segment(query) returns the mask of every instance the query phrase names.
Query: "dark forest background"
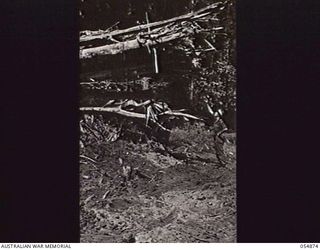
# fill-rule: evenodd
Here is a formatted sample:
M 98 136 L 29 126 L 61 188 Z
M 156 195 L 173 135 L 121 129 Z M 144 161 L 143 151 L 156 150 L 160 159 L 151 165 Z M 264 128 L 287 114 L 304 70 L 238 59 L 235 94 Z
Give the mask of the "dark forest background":
M 236 84 L 236 54 L 235 50 L 236 44 L 235 34 L 236 30 L 235 15 L 235 0 L 212 1 L 204 0 L 182 0 L 178 1 L 158 0 L 148 0 L 144 1 L 124 0 L 119 1 L 113 0 L 81 0 L 80 7 L 80 31 L 91 30 L 122 29 L 146 23 L 146 12 L 148 12 L 150 22 L 158 21 L 167 19 L 194 11 L 216 2 L 220 2 L 221 6 L 215 16 L 207 22 L 202 22 L 201 26 L 208 29 L 219 27 L 223 28 L 218 31 L 202 33 L 185 39 L 176 41 L 167 46 L 167 52 L 160 55 L 164 69 L 162 73 L 169 73 L 171 80 L 175 82 L 171 92 L 181 93 L 182 94 L 173 98 L 181 100 L 183 107 L 187 106 L 198 113 L 206 115 L 206 101 L 215 110 L 221 109 L 230 117 L 229 120 L 235 120 Z M 144 60 L 146 53 L 139 52 L 139 56 L 133 55 L 133 64 L 137 64 L 138 60 Z M 201 52 L 209 47 L 209 43 L 214 46 L 215 50 L 208 52 Z M 91 68 L 98 67 L 98 61 L 94 59 Z M 127 52 L 126 63 L 130 61 L 130 56 L 133 52 Z M 121 67 L 124 65 L 116 65 L 114 64 L 110 66 Z M 107 65 L 103 61 L 101 65 Z M 188 50 L 188 54 L 184 52 Z

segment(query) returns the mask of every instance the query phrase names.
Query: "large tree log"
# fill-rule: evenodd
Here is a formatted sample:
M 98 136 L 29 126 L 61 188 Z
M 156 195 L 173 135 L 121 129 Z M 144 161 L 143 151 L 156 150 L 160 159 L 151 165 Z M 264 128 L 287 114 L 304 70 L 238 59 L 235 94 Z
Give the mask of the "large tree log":
M 80 52 L 80 59 L 86 59 L 101 55 L 114 55 L 130 50 L 137 49 L 141 47 L 147 47 L 148 49 L 152 46 L 169 42 L 192 35 L 197 32 L 206 32 L 209 30 L 204 30 L 198 25 L 194 26 L 193 21 L 204 17 L 211 14 L 221 3 L 215 3 L 197 11 L 193 12 L 177 17 L 161 21 L 133 27 L 125 30 L 118 30 L 110 32 L 102 31 L 97 31 L 88 35 L 83 36 L 80 38 L 80 42 L 88 42 L 99 39 L 109 38 L 108 44 L 100 45 L 96 44 L 97 47 L 92 47 L 86 48 L 86 46 L 81 47 Z M 135 33 L 132 37 L 127 35 L 131 33 Z M 216 29 L 220 30 L 221 27 L 210 30 L 211 31 Z M 95 42 L 87 44 L 92 46 Z
M 218 8 L 221 4 L 222 3 L 214 3 L 204 8 L 200 9 L 197 11 L 169 19 L 165 20 L 137 26 L 131 27 L 127 29 L 121 30 L 116 30 L 111 32 L 107 31 L 82 31 L 89 34 L 82 35 L 80 38 L 80 42 L 86 42 L 97 39 L 104 39 L 112 37 L 120 36 L 142 31 L 144 30 L 151 29 L 159 27 L 164 26 L 171 23 L 180 22 L 187 20 L 193 20 L 201 18 L 206 16 L 212 13 L 213 10 Z
M 122 109 L 118 107 L 82 107 L 81 106 L 80 111 L 89 112 L 104 112 L 116 114 L 134 119 L 146 121 L 146 115 L 144 114 L 133 112 L 127 111 Z M 164 127 L 159 123 L 151 119 L 151 122 L 162 129 L 162 130 L 170 132 L 170 130 Z
M 114 113 L 128 117 L 132 118 L 143 119 L 145 120 L 146 118 L 145 114 L 138 113 L 134 112 L 127 111 L 119 108 L 120 107 L 80 107 L 80 111 L 95 112 L 103 112 Z
M 132 118 L 142 119 L 146 120 L 146 115 L 140 113 L 127 111 L 122 109 L 118 107 L 80 107 L 80 111 L 87 112 L 100 112 L 115 113 L 124 116 Z M 185 117 L 191 119 L 197 120 L 199 121 L 203 121 L 203 119 L 197 117 L 189 114 L 183 113 L 179 111 L 166 111 L 164 112 L 159 114 L 159 116 L 164 115 L 176 116 Z
M 193 29 L 188 29 L 186 28 L 179 32 L 178 32 L 171 34 L 168 30 L 168 35 L 163 35 L 144 40 L 143 43 L 139 37 L 135 39 L 123 42 L 107 45 L 91 48 L 80 50 L 80 59 L 92 58 L 92 57 L 100 55 L 112 55 L 120 53 L 128 50 L 137 49 L 141 47 L 148 46 L 154 46 L 154 45 L 166 43 L 181 38 L 185 37 L 194 33 Z

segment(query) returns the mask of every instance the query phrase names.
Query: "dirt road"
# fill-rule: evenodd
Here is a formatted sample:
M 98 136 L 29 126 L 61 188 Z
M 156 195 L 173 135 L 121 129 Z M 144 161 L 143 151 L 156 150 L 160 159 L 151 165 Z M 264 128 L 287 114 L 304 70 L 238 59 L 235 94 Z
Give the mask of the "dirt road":
M 107 143 L 98 146 L 92 145 L 81 152 L 95 161 L 82 160 L 80 165 L 81 201 L 80 208 L 81 218 L 81 242 L 210 242 L 236 242 L 236 207 L 235 196 L 236 192 L 235 145 L 228 149 L 231 159 L 227 165 L 223 166 L 218 164 L 215 154 L 215 147 L 212 132 L 202 126 L 193 126 L 182 129 L 176 129 L 170 138 L 169 147 L 177 155 L 181 155 L 180 159 L 164 152 L 161 144 L 151 141 L 144 143 L 135 143 L 120 139 L 112 143 Z

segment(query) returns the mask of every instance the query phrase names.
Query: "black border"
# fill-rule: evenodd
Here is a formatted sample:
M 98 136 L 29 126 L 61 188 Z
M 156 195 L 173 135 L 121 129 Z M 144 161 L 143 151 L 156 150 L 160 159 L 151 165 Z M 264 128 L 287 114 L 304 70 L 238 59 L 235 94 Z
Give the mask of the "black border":
M 79 75 L 78 58 L 78 2 L 61 0 L 47 1 L 1 1 L 2 18 L 1 23 L 1 62 L 1 158 L 1 193 L 1 223 L 0 242 L 79 242 L 79 210 L 78 145 L 78 79 Z
M 237 149 L 238 155 L 237 184 L 238 242 L 320 242 L 320 211 L 317 185 L 318 181 L 319 153 L 317 144 L 319 140 L 319 123 L 317 117 L 319 113 L 319 67 L 319 41 L 320 21 L 319 1 L 307 0 L 272 0 L 262 1 L 238 0 L 237 5 L 237 53 L 238 93 L 237 114 L 238 120 Z

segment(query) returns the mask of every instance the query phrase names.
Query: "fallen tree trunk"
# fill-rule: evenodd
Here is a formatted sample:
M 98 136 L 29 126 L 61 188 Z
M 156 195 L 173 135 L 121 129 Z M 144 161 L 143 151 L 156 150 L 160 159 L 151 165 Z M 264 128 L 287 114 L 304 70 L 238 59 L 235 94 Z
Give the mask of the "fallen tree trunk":
M 134 112 L 127 111 L 122 109 L 118 107 L 82 107 L 81 106 L 80 111 L 93 112 L 104 112 L 116 114 L 127 117 L 140 120 L 144 120 L 143 122 L 147 121 L 145 120 L 147 119 L 145 114 L 138 113 Z M 169 132 L 170 132 L 170 130 L 164 127 L 159 123 L 154 120 L 151 120 L 155 125 L 159 127 L 163 130 Z
M 114 55 L 128 50 L 137 49 L 141 47 L 154 46 L 154 45 L 166 43 L 181 38 L 183 38 L 195 32 L 191 29 L 184 29 L 183 31 L 163 36 L 162 35 L 151 37 L 148 39 L 143 40 L 139 37 L 133 40 L 126 41 L 113 44 L 80 50 L 80 59 L 92 58 L 92 57 L 100 55 Z
M 103 31 L 88 32 L 80 37 L 80 43 L 86 43 L 86 45 L 80 47 L 80 59 L 86 59 L 101 55 L 113 55 L 121 53 L 125 51 L 146 47 L 150 50 L 150 47 L 166 43 L 192 35 L 198 32 L 209 32 L 223 29 L 220 27 L 207 30 L 198 25 L 193 24 L 195 20 L 200 20 L 205 17 L 212 14 L 213 10 L 219 7 L 221 3 L 215 3 L 197 11 L 193 12 L 177 17 L 166 20 L 160 21 L 132 27 L 124 30 L 116 30 L 111 32 Z M 107 41 L 95 42 L 98 39 L 108 39 Z
M 183 15 L 166 20 L 151 23 L 132 27 L 122 30 L 116 30 L 111 32 L 107 31 L 96 31 L 92 32 L 88 31 L 83 31 L 85 34 L 80 37 L 80 43 L 82 42 L 86 42 L 91 41 L 97 39 L 104 39 L 112 37 L 120 36 L 142 31 L 144 30 L 151 29 L 163 26 L 172 23 L 177 22 L 181 22 L 187 20 L 192 20 L 201 18 L 206 16 L 212 13 L 213 10 L 219 7 L 221 3 L 215 3 L 208 6 L 197 11 L 193 12 Z
M 141 113 L 127 111 L 122 109 L 118 107 L 80 107 L 80 111 L 89 112 L 103 112 L 114 113 L 131 118 L 143 119 L 146 120 L 146 115 Z M 201 121 L 203 121 L 204 120 L 195 116 L 177 111 L 166 111 L 157 115 L 160 116 L 165 115 L 176 116 L 185 117 L 191 119 Z
M 143 119 L 145 120 L 146 118 L 145 114 L 138 113 L 134 112 L 127 111 L 119 108 L 120 107 L 80 107 L 80 111 L 95 112 L 103 112 L 114 113 L 128 117 L 132 118 Z

